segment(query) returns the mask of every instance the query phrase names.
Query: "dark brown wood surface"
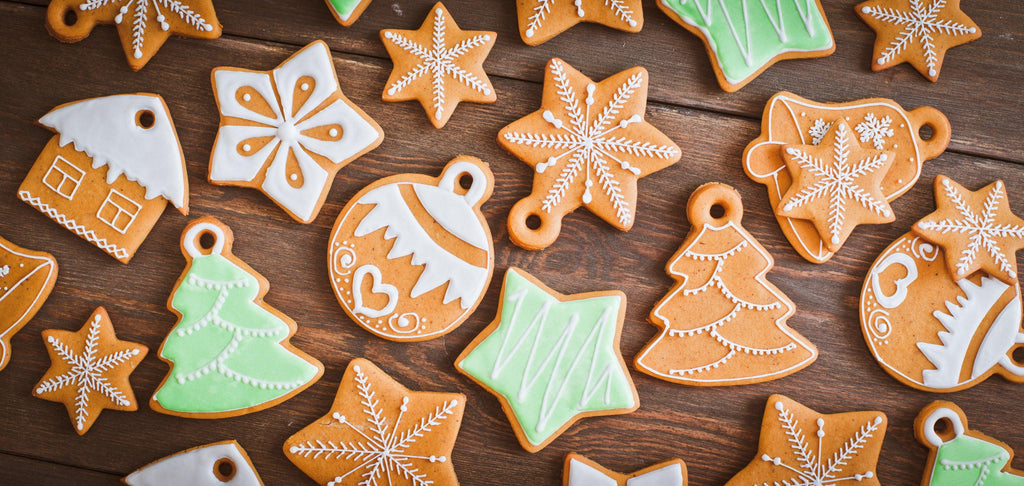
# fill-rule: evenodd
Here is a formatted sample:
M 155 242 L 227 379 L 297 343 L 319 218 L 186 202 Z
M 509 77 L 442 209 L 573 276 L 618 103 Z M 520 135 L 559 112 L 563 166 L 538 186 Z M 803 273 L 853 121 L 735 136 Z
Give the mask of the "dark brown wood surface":
M 513 1 L 452 0 L 445 3 L 462 28 L 498 31 L 497 45 L 485 65 L 499 97 L 494 105 L 462 104 L 444 129 L 434 130 L 417 102 L 383 103 L 379 97 L 392 66 L 377 36 L 380 28 L 418 28 L 433 1 L 375 0 L 352 28 L 338 27 L 321 0 L 220 0 L 215 3 L 225 36 L 213 41 L 171 39 L 138 74 L 127 67 L 113 27 L 97 27 L 86 41 L 64 45 L 49 37 L 44 26 L 46 0 L 0 1 L 0 234 L 20 245 L 53 253 L 61 266 L 56 288 L 38 315 L 13 339 L 13 360 L 0 374 L 0 484 L 110 484 L 138 467 L 182 449 L 233 438 L 247 450 L 267 485 L 312 484 L 280 452 L 284 439 L 327 411 L 345 367 L 352 357 L 364 356 L 413 389 L 463 392 L 469 401 L 453 460 L 462 485 L 559 484 L 564 454 L 578 451 L 614 470 L 629 471 L 675 456 L 687 461 L 692 486 L 720 485 L 754 457 L 766 398 L 780 392 L 822 412 L 870 409 L 886 412 L 890 424 L 877 472 L 883 485 L 914 485 L 920 481 L 927 451 L 914 440 L 911 425 L 918 411 L 933 399 L 952 399 L 967 411 L 971 425 L 1024 452 L 1024 388 L 997 377 L 966 391 L 943 396 L 916 391 L 891 379 L 870 356 L 860 331 L 857 308 L 863 276 L 881 250 L 934 208 L 931 179 L 943 173 L 974 189 L 998 178 L 1006 181 L 1014 210 L 1024 215 L 1024 61 L 1024 8 L 1018 0 L 963 1 L 965 10 L 982 27 L 982 39 L 949 52 L 938 83 L 930 83 L 906 64 L 877 74 L 869 70 L 874 33 L 853 14 L 854 0 L 826 0 L 825 7 L 838 47 L 833 57 L 777 64 L 735 95 L 719 90 L 701 43 L 646 1 L 644 31 L 631 35 L 595 25 L 580 25 L 536 48 L 519 40 Z M 673 282 L 662 269 L 689 229 L 682 213 L 691 190 L 710 180 L 732 184 L 744 197 L 746 227 L 774 256 L 777 264 L 768 277 L 798 305 L 789 324 L 817 345 L 821 356 L 811 367 L 787 378 L 759 385 L 705 389 L 675 385 L 633 372 L 642 404 L 634 414 L 582 420 L 538 454 L 522 451 L 497 400 L 454 370 L 453 360 L 495 314 L 502 273 L 508 266 L 520 266 L 563 293 L 620 288 L 629 298 L 621 349 L 628 362 L 656 332 L 645 317 Z M 88 434 L 77 437 L 62 405 L 33 398 L 29 392 L 50 365 L 39 333 L 46 328 L 78 329 L 97 305 L 106 306 L 120 338 L 157 348 L 176 320 L 164 304 L 185 263 L 177 244 L 188 220 L 207 215 L 218 217 L 235 231 L 234 252 L 271 281 L 266 301 L 299 322 L 293 343 L 326 364 L 324 378 L 304 392 L 273 409 L 232 419 L 191 420 L 156 414 L 145 405 L 168 368 L 151 352 L 131 378 L 142 408 L 136 413 L 105 411 Z M 341 208 L 363 185 L 390 174 L 412 172 L 436 175 L 445 162 L 462 152 L 488 161 L 497 181 L 493 197 L 483 207 L 495 239 L 495 277 L 477 313 L 449 336 L 421 343 L 397 344 L 374 337 L 351 322 L 338 305 L 328 285 L 325 253 L 328 233 Z M 954 129 L 949 151 L 926 164 L 920 182 L 893 205 L 898 219 L 891 224 L 859 227 L 833 261 L 817 266 L 799 258 L 780 233 L 763 188 L 746 178 L 739 163 L 742 150 L 759 132 L 760 113 L 768 96 L 783 89 L 823 102 L 889 96 L 907 108 L 930 104 L 947 114 Z M 494 137 L 501 127 L 538 108 L 544 63 L 557 55 L 596 80 L 640 64 L 652 73 L 647 118 L 682 147 L 682 162 L 641 181 L 637 222 L 630 232 L 620 233 L 583 210 L 567 217 L 558 241 L 545 251 L 527 252 L 509 243 L 505 218 L 511 205 L 530 191 L 530 169 L 497 147 Z M 34 123 L 53 106 L 80 99 L 129 92 L 156 92 L 166 99 L 188 161 L 191 207 L 189 218 L 169 209 L 128 266 L 119 263 L 16 199 L 16 189 L 52 133 Z M 379 148 L 342 169 L 318 218 L 310 225 L 297 224 L 257 190 L 209 185 L 205 174 L 219 119 L 208 76 L 215 66 L 269 69 L 315 38 L 330 44 L 344 93 L 380 123 L 387 137 Z

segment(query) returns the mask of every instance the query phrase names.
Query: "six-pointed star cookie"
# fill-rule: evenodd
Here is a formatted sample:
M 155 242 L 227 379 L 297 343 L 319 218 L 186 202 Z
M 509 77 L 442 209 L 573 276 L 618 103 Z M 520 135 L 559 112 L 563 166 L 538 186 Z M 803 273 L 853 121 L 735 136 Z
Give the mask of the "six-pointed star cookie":
M 286 455 L 295 465 L 321 485 L 344 486 L 454 485 L 458 482 L 451 460 L 451 454 L 460 426 L 465 404 L 465 396 L 459 393 L 413 392 L 394 380 L 368 360 L 358 358 L 352 360 L 342 379 L 337 395 L 329 413 L 287 439 L 283 447 Z
M 779 216 L 811 220 L 830 252 L 836 252 L 858 224 L 874 224 L 894 221 L 895 217 L 880 186 L 886 173 L 894 160 L 894 153 L 875 150 L 868 144 L 861 145 L 845 120 L 838 120 L 817 145 L 785 145 L 781 148 L 786 165 L 793 178 L 793 184 L 779 202 L 776 212 Z
M 729 481 L 725 486 L 776 485 L 838 486 L 879 486 L 876 467 L 888 420 L 883 413 L 872 411 L 820 414 L 783 395 L 771 395 L 768 400 L 763 419 L 757 457 Z
M 50 329 L 42 332 L 51 360 L 51 366 L 33 390 L 33 395 L 46 400 L 64 403 L 78 434 L 82 435 L 89 430 L 103 409 L 137 411 L 137 403 L 129 382 L 129 376 L 148 352 L 147 346 L 117 339 L 109 316 L 103 307 L 98 307 L 80 331 L 73 332 Z
M 523 448 L 531 453 L 541 450 L 582 417 L 630 413 L 639 407 L 639 398 L 619 350 L 619 342 L 625 311 L 625 295 L 618 291 L 595 292 L 571 295 L 557 293 L 521 270 L 509 267 L 502 287 L 498 317 L 477 336 L 456 360 L 456 368 L 499 398 Z
M 933 82 L 937 81 L 946 50 L 981 38 L 981 31 L 973 21 L 959 9 L 960 0 L 870 0 L 856 6 L 856 11 L 863 21 L 876 31 L 872 69 L 878 71 L 906 62 L 910 63 L 923 75 Z
M 464 31 L 460 29 L 444 6 L 438 1 L 419 30 L 381 30 L 381 38 L 395 65 L 382 97 L 385 102 L 419 100 L 433 125 L 439 129 L 446 124 L 460 101 L 491 103 L 496 100 L 495 92 L 482 66 L 495 41 L 496 33 L 488 31 Z
M 534 250 L 548 247 L 558 237 L 562 217 L 583 205 L 620 230 L 630 230 L 634 221 L 638 179 L 674 164 L 681 156 L 680 149 L 664 134 L 644 120 L 647 97 L 648 73 L 643 67 L 634 67 L 596 83 L 560 59 L 554 58 L 547 64 L 541 109 L 506 126 L 497 134 L 501 146 L 534 168 L 533 192 L 512 208 L 508 221 L 511 239 L 519 246 Z M 539 217 L 541 225 L 529 228 L 526 220 L 531 216 Z
M 96 24 L 116 24 L 123 48 L 131 68 L 137 71 L 145 65 L 172 34 L 185 37 L 212 39 L 219 38 L 222 30 L 214 11 L 212 0 L 52 0 L 48 7 L 47 20 L 49 31 L 61 42 L 77 42 L 87 37 Z M 72 24 L 65 23 L 68 18 L 75 18 Z
M 638 471 L 628 474 L 618 473 L 607 469 L 595 462 L 579 454 L 571 453 L 566 456 L 563 477 L 563 486 L 687 486 L 687 473 L 683 460 L 675 459 L 656 464 Z
M 913 228 L 914 232 L 925 239 L 943 248 L 950 274 L 957 280 L 967 277 L 976 271 L 982 270 L 1010 285 L 1016 284 L 1018 278 L 1015 252 L 1024 248 L 1024 221 L 1012 213 L 1003 182 L 998 180 L 977 191 L 970 191 L 946 176 L 939 175 L 935 181 L 935 195 L 937 210 L 916 223 Z
M 643 12 L 640 0 L 516 0 L 519 20 L 519 28 L 522 39 L 527 45 L 535 46 L 547 41 L 580 22 L 593 22 L 627 32 L 639 32 L 643 25 Z

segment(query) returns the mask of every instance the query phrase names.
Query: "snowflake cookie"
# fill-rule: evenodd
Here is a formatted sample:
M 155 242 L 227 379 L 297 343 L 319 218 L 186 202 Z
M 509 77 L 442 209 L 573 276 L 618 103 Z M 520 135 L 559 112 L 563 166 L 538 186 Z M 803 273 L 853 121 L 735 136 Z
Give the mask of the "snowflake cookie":
M 372 0 L 325 0 L 325 1 L 336 21 L 340 24 L 347 27 L 353 24 L 370 4 Z
M 563 486 L 686 486 L 688 482 L 685 463 L 679 459 L 665 461 L 628 474 L 619 473 L 606 469 L 599 464 L 579 454 L 571 453 L 566 456 L 563 474 Z
M 971 485 L 976 486 L 1024 486 L 1024 471 L 1012 469 L 1013 450 L 1003 442 L 976 431 L 969 429 L 966 415 L 954 402 L 936 401 L 923 408 L 915 421 L 914 427 L 917 440 L 930 450 L 928 461 L 922 481 L 923 486 Z
M 228 440 L 196 447 L 162 458 L 139 469 L 123 479 L 126 486 L 163 486 L 178 485 L 201 486 L 263 486 L 262 482 L 245 450 L 235 440 Z
M 426 19 L 419 30 L 381 30 L 381 38 L 394 64 L 394 68 L 383 93 L 383 100 L 388 102 L 415 100 L 420 102 L 435 128 L 441 128 L 447 123 L 460 101 L 491 103 L 496 100 L 496 94 L 482 66 L 496 39 L 496 33 L 488 31 L 462 31 L 442 3 L 438 2 L 432 7 L 430 16 Z
M 213 69 L 212 81 L 221 116 L 220 126 L 210 160 L 209 182 L 216 184 L 258 188 L 297 221 L 310 224 L 317 216 L 338 171 L 352 161 L 376 147 L 383 141 L 384 134 L 376 122 L 343 95 L 328 47 L 323 41 L 315 41 L 294 54 L 272 71 L 260 71 L 223 67 Z
M 0 236 L 0 370 L 4 369 L 11 357 L 11 339 L 36 313 L 45 302 L 50 294 L 57 279 L 58 267 L 56 259 L 48 253 L 30 250 L 17 246 Z
M 47 12 L 47 27 L 51 34 L 62 42 L 77 42 L 88 36 L 96 24 L 115 24 L 130 67 L 136 71 L 144 67 L 171 35 L 194 38 L 213 39 L 220 37 L 222 29 L 214 11 L 212 0 L 51 0 Z
M 497 135 L 503 148 L 534 168 L 533 192 L 512 207 L 508 221 L 510 237 L 515 244 L 530 250 L 546 248 L 555 241 L 560 231 L 562 217 L 583 205 L 618 229 L 628 231 L 635 221 L 638 179 L 677 163 L 681 156 L 680 148 L 664 134 L 644 120 L 647 97 L 648 73 L 643 67 L 635 67 L 596 83 L 560 59 L 554 58 L 547 63 L 541 109 L 506 126 Z M 527 219 L 539 218 L 539 226 L 532 228 Z
M 50 329 L 42 333 L 51 361 L 51 366 L 32 392 L 34 396 L 45 400 L 64 403 L 77 433 L 82 436 L 90 429 L 103 409 L 136 411 L 138 406 L 129 382 L 130 375 L 149 351 L 144 345 L 116 339 L 112 323 L 104 307 L 98 307 L 79 331 L 73 332 Z
M 593 22 L 627 32 L 639 32 L 643 26 L 643 13 L 641 0 L 516 0 L 519 29 L 523 42 L 532 47 L 543 43 L 581 22 Z
M 290 437 L 284 443 L 283 450 L 288 459 L 319 484 L 327 486 L 399 486 L 458 485 L 451 456 L 464 411 L 466 397 L 460 393 L 412 392 L 366 359 L 357 358 L 351 361 L 343 377 L 330 412 Z
M 627 298 L 619 291 L 590 292 L 582 294 L 564 295 L 554 291 L 532 276 L 517 268 L 509 268 L 505 274 L 497 317 L 467 347 L 456 360 L 456 368 L 499 398 L 522 447 L 529 452 L 536 452 L 546 447 L 580 418 L 630 413 L 639 407 L 639 397 L 619 349 L 619 345 Z
M 211 216 L 191 221 L 182 233 L 181 249 L 188 264 L 175 285 L 167 305 L 179 319 L 162 343 L 158 356 L 172 367 L 150 400 L 150 407 L 158 412 L 190 418 L 220 418 L 237 416 L 269 408 L 296 395 L 317 381 L 325 370 L 320 362 L 290 344 L 289 340 L 297 329 L 296 322 L 262 301 L 270 286 L 265 278 L 232 254 L 233 235 L 231 229 Z M 211 246 L 205 247 L 200 240 L 204 236 L 211 236 Z
M 757 458 L 727 482 L 726 486 L 775 485 L 842 486 L 881 486 L 875 470 L 887 425 L 886 416 L 880 412 L 871 411 L 830 414 L 820 414 L 783 395 L 771 395 L 768 400 L 763 419 Z
M 794 313 L 795 305 L 784 293 L 764 277 L 774 264 L 772 256 L 742 227 L 743 206 L 738 192 L 724 183 L 704 184 L 692 193 L 686 208 L 692 228 L 682 245 L 666 266 L 666 270 L 678 283 L 655 307 L 649 317 L 649 321 L 661 328 L 661 333 L 636 356 L 635 363 L 638 370 L 657 378 L 676 383 L 701 386 L 737 385 L 767 381 L 789 375 L 810 365 L 818 357 L 817 349 L 805 338 L 787 325 L 786 321 Z M 722 208 L 725 212 L 719 217 L 712 216 L 712 207 Z
M 870 0 L 856 6 L 855 11 L 876 33 L 872 71 L 880 71 L 905 62 L 909 63 L 930 81 L 937 81 L 946 51 L 951 48 L 973 41 L 981 37 L 981 31 L 973 21 L 960 10 L 960 0 Z

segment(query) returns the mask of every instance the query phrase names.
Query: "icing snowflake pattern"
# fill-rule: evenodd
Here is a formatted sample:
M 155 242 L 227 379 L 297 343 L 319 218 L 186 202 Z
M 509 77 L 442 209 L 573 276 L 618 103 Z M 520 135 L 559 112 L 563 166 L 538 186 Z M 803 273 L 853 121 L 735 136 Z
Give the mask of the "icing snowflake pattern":
M 856 125 L 855 129 L 860 136 L 859 140 L 863 143 L 872 142 L 875 149 L 880 150 L 884 148 L 885 139 L 894 136 L 894 130 L 890 127 L 892 119 L 888 116 L 879 119 L 872 113 L 868 113 L 863 122 Z
M 527 26 L 525 32 L 526 38 L 532 38 L 542 26 L 547 16 L 551 11 L 552 7 L 556 0 L 541 0 L 537 0 L 532 13 L 527 20 Z M 636 27 L 638 24 L 635 14 L 623 0 L 602 0 L 602 5 L 614 14 L 618 19 L 632 27 Z M 587 13 L 583 5 L 583 0 L 574 0 L 574 4 L 577 16 L 581 19 L 585 18 Z M 558 1 L 569 1 L 567 0 L 557 0 Z M 596 5 L 596 2 L 590 2 Z
M 935 35 L 950 36 L 963 36 L 975 34 L 978 28 L 953 21 L 938 18 L 947 5 L 947 0 L 933 0 L 926 6 L 926 0 L 909 0 L 909 10 L 905 10 L 876 6 L 864 6 L 860 11 L 884 23 L 902 27 L 890 45 L 881 51 L 876 61 L 878 65 L 884 65 L 892 61 L 913 43 L 920 43 L 929 76 L 934 77 L 938 76 L 939 55 L 935 43 Z
M 347 476 L 362 471 L 360 485 L 375 486 L 382 484 L 391 485 L 393 475 L 407 480 L 411 486 L 426 486 L 436 484 L 416 467 L 415 461 L 445 462 L 450 459 L 445 456 L 407 454 L 406 450 L 429 432 L 449 418 L 457 419 L 459 401 L 455 399 L 445 401 L 431 413 L 403 429 L 400 428 L 410 398 L 405 395 L 393 424 L 388 420 L 370 381 L 358 365 L 354 365 L 355 380 L 364 416 L 355 423 L 349 418 L 335 411 L 332 415 L 333 420 L 361 436 L 364 440 L 356 441 L 312 440 L 293 445 L 287 451 L 301 457 L 327 461 L 334 459 L 358 462 L 357 466 L 328 482 L 327 486 L 341 486 Z
M 813 125 L 809 129 L 809 134 L 812 138 L 811 145 L 819 145 L 827 132 L 831 129 L 833 122 L 826 122 L 820 118 L 815 120 Z
M 36 395 L 57 391 L 70 386 L 77 389 L 74 403 L 75 415 L 74 419 L 76 429 L 80 431 L 86 427 L 90 419 L 88 411 L 90 398 L 93 393 L 99 393 L 115 405 L 123 407 L 131 406 L 131 401 L 125 393 L 110 382 L 106 375 L 115 368 L 126 363 L 141 353 L 140 349 L 133 347 L 102 356 L 97 354 L 101 327 L 101 315 L 97 314 L 89 324 L 89 329 L 84 349 L 79 353 L 74 350 L 55 336 L 47 336 L 47 344 L 64 363 L 71 366 L 71 370 L 37 384 Z
M 194 11 L 186 1 L 178 0 L 89 0 L 79 5 L 79 9 L 84 12 L 92 11 L 111 4 L 122 4 L 117 14 L 114 18 L 114 22 L 119 25 L 126 21 L 126 15 L 131 25 L 131 42 L 132 54 L 136 60 L 142 58 L 146 32 L 150 25 L 148 21 L 151 16 L 160 27 L 162 31 L 168 31 L 170 26 L 165 17 L 165 12 L 173 13 L 188 25 L 199 31 L 210 32 L 214 30 L 214 26 L 199 14 Z

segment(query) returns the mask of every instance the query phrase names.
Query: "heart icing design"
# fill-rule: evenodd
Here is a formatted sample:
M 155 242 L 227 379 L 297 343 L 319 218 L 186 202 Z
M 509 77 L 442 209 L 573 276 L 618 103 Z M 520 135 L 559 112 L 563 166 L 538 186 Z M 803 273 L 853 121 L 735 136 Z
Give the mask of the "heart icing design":
M 872 289 L 875 295 L 875 298 L 882 307 L 889 309 L 899 306 L 906 299 L 909 285 L 917 279 L 918 275 L 916 262 L 908 255 L 901 253 L 893 253 L 877 264 L 877 267 L 872 270 L 870 275 Z M 887 269 L 891 264 L 898 264 L 905 268 L 907 275 L 894 281 L 896 289 L 892 295 L 887 295 L 881 290 L 879 282 L 879 275 Z
M 393 312 L 397 304 L 398 298 L 398 291 L 396 287 L 383 282 L 382 276 L 380 270 L 374 265 L 367 264 L 359 267 L 353 274 L 352 281 L 353 313 L 365 315 L 370 318 L 380 318 Z M 363 279 L 368 273 L 372 280 L 370 292 L 374 294 L 385 294 L 389 297 L 387 305 L 380 309 L 374 309 L 363 306 L 362 287 L 362 283 Z

